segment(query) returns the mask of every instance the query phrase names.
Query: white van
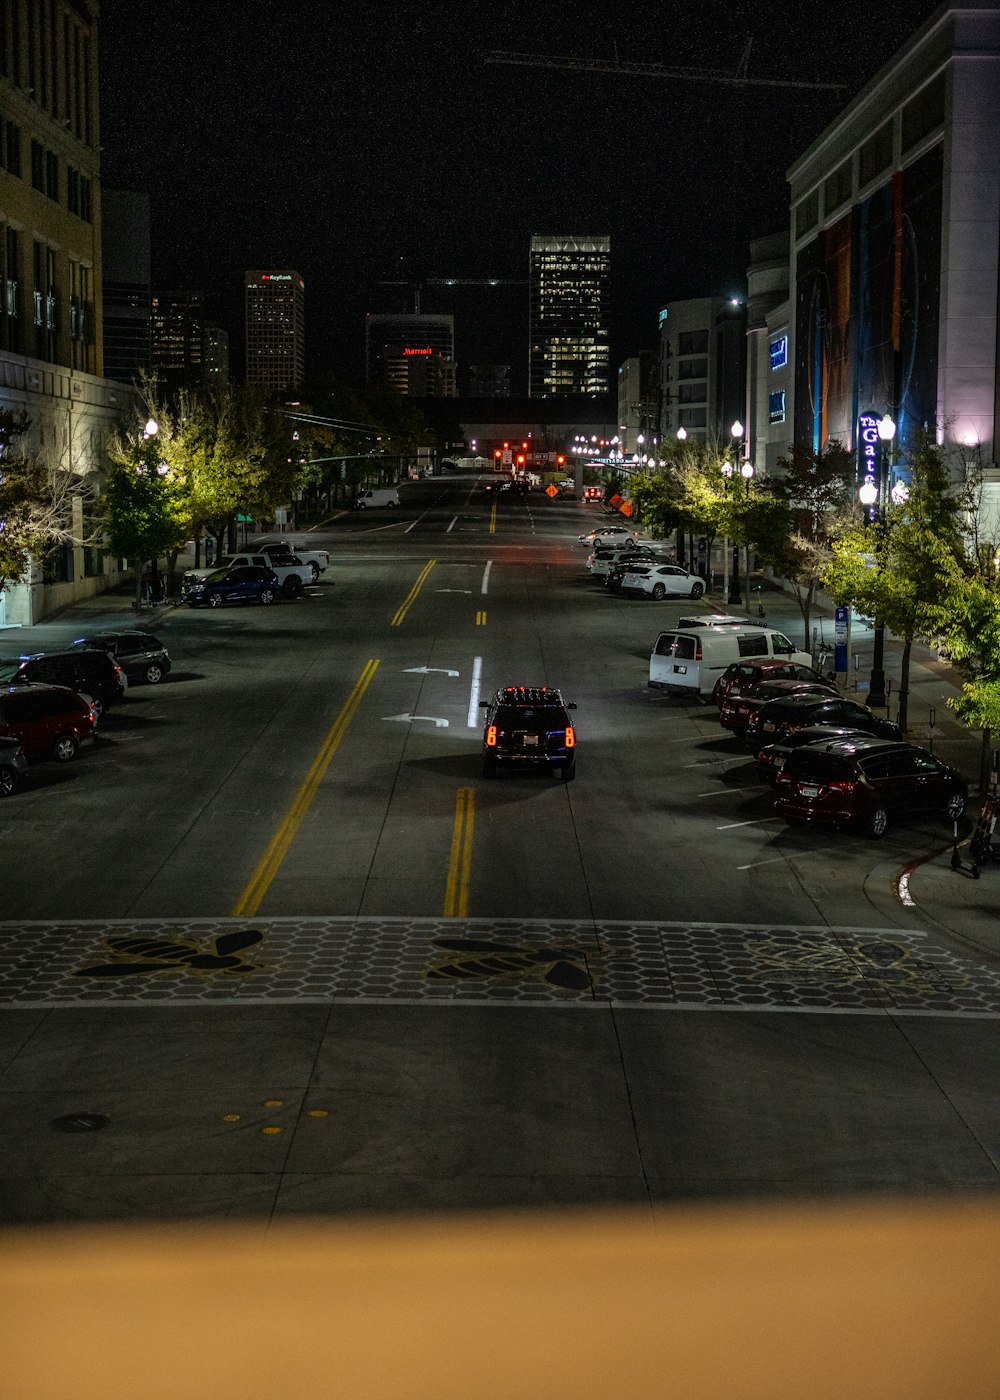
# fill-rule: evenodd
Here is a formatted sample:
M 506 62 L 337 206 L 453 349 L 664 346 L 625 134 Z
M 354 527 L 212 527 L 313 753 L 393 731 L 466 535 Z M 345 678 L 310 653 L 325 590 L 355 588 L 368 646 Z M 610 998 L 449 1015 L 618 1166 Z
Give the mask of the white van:
M 704 699 L 710 695 L 718 678 L 730 663 L 749 657 L 778 657 L 811 667 L 813 658 L 808 653 L 798 650 L 784 634 L 776 630 L 750 624 L 740 627 L 677 628 L 660 633 L 650 654 L 648 686 L 663 688 L 672 694 Z
M 400 499 L 398 491 L 395 487 L 372 488 L 356 497 L 352 505 L 356 509 L 379 508 L 379 507 L 394 508 L 400 505 Z

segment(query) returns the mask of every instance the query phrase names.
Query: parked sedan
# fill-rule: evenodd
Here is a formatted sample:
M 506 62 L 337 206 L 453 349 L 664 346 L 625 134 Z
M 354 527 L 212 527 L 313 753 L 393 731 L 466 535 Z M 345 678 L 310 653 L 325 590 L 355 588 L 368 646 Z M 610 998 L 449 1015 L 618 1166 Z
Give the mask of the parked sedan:
M 17 738 L 0 737 L 0 798 L 11 796 L 19 783 L 23 781 L 28 771 L 28 763 L 20 742 Z
M 638 539 L 638 532 L 631 528 L 619 525 L 613 525 L 602 527 L 595 527 L 591 530 L 577 537 L 581 544 L 595 547 L 600 544 L 619 543 L 627 539 Z
M 279 594 L 278 576 L 271 570 L 263 567 L 242 565 L 214 571 L 203 579 L 194 578 L 184 583 L 184 599 L 192 608 L 206 602 L 210 607 L 220 607 L 224 602 L 256 600 L 263 605 L 270 605 Z
M 791 753 L 777 776 L 775 787 L 775 812 L 792 825 L 814 823 L 839 827 L 858 826 L 876 839 L 884 835 L 892 817 L 931 812 L 957 821 L 964 812 L 969 795 L 964 777 L 923 748 L 900 742 L 890 742 L 865 735 L 805 746 Z
M 725 699 L 747 692 L 765 680 L 786 679 L 815 682 L 836 689 L 835 683 L 819 671 L 813 668 L 778 657 L 755 657 L 740 660 L 729 665 L 717 681 L 713 693 L 713 698 L 720 709 Z M 744 626 L 745 619 L 736 619 Z
M 740 736 L 745 735 L 751 718 L 763 706 L 772 701 L 795 695 L 825 696 L 838 694 L 835 685 L 824 680 L 781 678 L 768 678 L 737 694 L 730 694 L 719 708 L 719 720 L 723 727 Z
M 89 635 L 76 639 L 72 645 L 77 648 L 107 652 L 121 667 L 129 681 L 141 681 L 151 684 L 158 684 L 171 669 L 170 657 L 165 645 L 149 633 L 137 630 L 115 632 L 103 632 Z
M 836 695 L 799 694 L 768 701 L 751 716 L 747 724 L 746 738 L 755 754 L 767 744 L 781 741 L 793 731 L 812 725 L 832 725 L 857 729 L 879 738 L 901 740 L 902 734 L 897 724 L 874 714 L 871 710 L 855 701 Z
M 621 591 L 639 593 L 659 601 L 668 596 L 681 596 L 700 599 L 705 590 L 705 581 L 699 576 L 688 572 L 676 564 L 661 564 L 659 565 L 639 566 L 624 573 L 621 582 Z
M 617 563 L 650 564 L 660 561 L 661 557 L 650 547 L 632 544 L 632 546 L 612 549 L 599 549 L 587 559 L 586 567 L 592 578 L 604 582 L 612 566 Z

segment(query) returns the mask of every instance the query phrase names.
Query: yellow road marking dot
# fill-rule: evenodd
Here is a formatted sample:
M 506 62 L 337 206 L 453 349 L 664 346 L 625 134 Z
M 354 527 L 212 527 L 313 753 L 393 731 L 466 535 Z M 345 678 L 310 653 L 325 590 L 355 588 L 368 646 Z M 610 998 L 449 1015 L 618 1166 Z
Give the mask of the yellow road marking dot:
M 222 1121 L 229 1122 L 233 1122 L 240 1121 L 240 1115 L 235 1113 L 230 1113 L 223 1115 Z
M 266 1126 L 261 1129 L 263 1135 L 279 1135 L 283 1130 L 283 1128 L 279 1126 Z
M 279 1099 L 268 1099 L 263 1102 L 263 1106 L 268 1107 L 279 1107 L 284 1106 L 284 1101 Z
M 307 1116 L 315 1118 L 324 1118 L 330 1115 L 327 1110 L 319 1109 L 307 1110 Z

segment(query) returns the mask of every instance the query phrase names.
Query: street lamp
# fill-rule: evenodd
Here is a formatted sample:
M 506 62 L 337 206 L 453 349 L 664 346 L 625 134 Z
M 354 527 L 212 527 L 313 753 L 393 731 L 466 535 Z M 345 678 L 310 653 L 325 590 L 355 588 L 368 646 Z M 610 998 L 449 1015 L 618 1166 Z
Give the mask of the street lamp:
M 734 541 L 732 551 L 732 563 L 727 586 L 727 603 L 737 605 L 742 603 L 739 578 L 740 571 L 739 564 L 739 547 L 738 542 Z M 727 460 L 721 464 L 721 471 L 724 478 L 724 491 L 728 494 L 730 483 L 735 474 L 736 469 L 732 463 Z
M 687 430 L 681 424 L 676 431 L 676 436 L 678 440 L 682 442 L 686 440 L 688 436 Z
M 896 424 L 887 412 L 876 424 L 880 444 L 877 481 L 867 478 L 859 489 L 859 500 L 870 510 L 876 533 L 877 569 L 880 574 L 883 567 L 882 555 L 884 547 L 887 467 L 890 445 L 895 437 Z M 877 613 L 874 619 L 872 668 L 868 696 L 868 707 L 885 707 L 887 703 L 884 663 L 884 623 Z

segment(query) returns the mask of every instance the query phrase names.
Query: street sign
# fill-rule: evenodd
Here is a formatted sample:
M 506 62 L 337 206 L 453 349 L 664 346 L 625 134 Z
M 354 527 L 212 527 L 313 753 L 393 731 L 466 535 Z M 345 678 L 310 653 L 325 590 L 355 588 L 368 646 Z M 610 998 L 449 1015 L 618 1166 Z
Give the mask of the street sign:
M 546 488 L 545 494 L 546 494 L 551 498 L 559 495 L 558 490 L 555 485 L 550 483 Z

